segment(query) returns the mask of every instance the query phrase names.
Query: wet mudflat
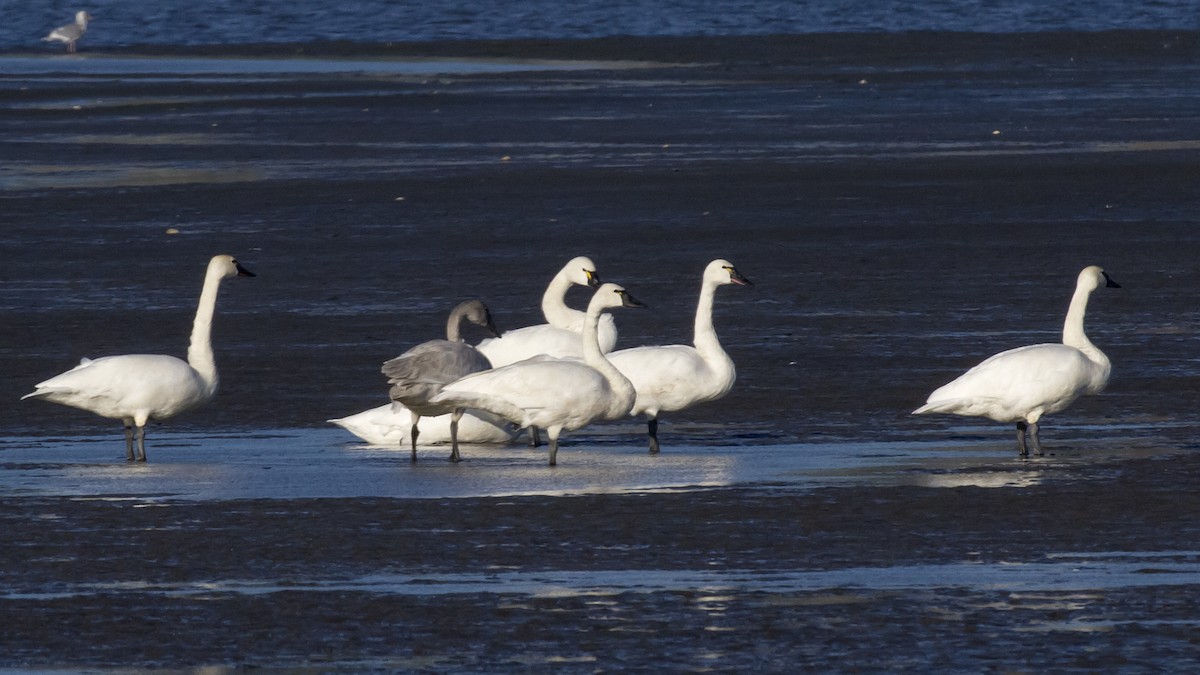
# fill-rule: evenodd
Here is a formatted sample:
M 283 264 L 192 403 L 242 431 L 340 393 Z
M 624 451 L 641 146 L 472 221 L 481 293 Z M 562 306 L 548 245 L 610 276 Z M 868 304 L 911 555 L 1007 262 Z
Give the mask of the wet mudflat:
M 29 73 L 4 76 L 0 204 L 3 208 L 0 367 L 0 666 L 12 668 L 164 668 L 489 671 L 718 670 L 1194 670 L 1197 661 L 1197 396 L 1195 172 L 1198 89 L 1192 47 L 1150 36 L 1084 44 L 1019 37 L 980 44 L 753 40 L 491 45 L 505 56 L 606 61 L 601 68 L 504 73 L 352 72 L 201 73 L 166 63 L 161 74 Z M 364 448 L 322 421 L 382 404 L 381 361 L 442 331 L 446 311 L 463 297 L 484 297 L 502 329 L 534 323 L 543 286 L 566 259 L 582 253 L 652 307 L 619 314 L 620 346 L 688 341 L 699 272 L 712 257 L 730 258 L 757 286 L 719 292 L 714 323 L 740 374 L 728 399 L 664 418 L 662 456 L 645 455 L 642 423 L 623 422 L 567 436 L 557 469 L 544 467 L 544 453 L 519 446 L 471 450 L 455 468 L 433 447 L 412 467 L 403 452 Z M 1109 390 L 1045 421 L 1042 437 L 1052 455 L 1019 462 L 1005 424 L 908 416 L 932 389 L 994 351 L 1056 338 L 1076 273 L 1101 263 L 1124 287 L 1093 296 L 1087 331 L 1115 364 Z M 260 276 L 223 287 L 214 338 L 223 389 L 211 406 L 148 431 L 149 466 L 125 465 L 119 425 L 19 396 L 84 355 L 184 351 L 204 260 L 230 251 Z

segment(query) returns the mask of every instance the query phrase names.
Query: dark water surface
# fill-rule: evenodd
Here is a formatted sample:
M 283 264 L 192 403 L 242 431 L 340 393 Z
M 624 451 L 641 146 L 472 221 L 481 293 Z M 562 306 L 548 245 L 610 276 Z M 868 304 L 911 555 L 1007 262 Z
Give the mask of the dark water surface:
M 87 49 L 196 45 L 299 44 L 334 42 L 375 45 L 397 42 L 452 40 L 585 39 L 618 36 L 727 36 L 928 31 L 974 33 L 1089 32 L 1111 30 L 1200 30 L 1195 4 L 1186 0 L 1158 0 L 1140 3 L 1100 0 L 823 0 L 808 2 L 780 0 L 628 0 L 623 2 L 530 0 L 487 4 L 465 0 L 438 0 L 418 3 L 381 0 L 357 0 L 334 3 L 305 0 L 264 0 L 191 2 L 186 0 L 93 0 L 81 4 L 52 0 L 35 6 L 0 2 L 0 50 L 62 51 L 62 44 L 42 44 L 37 41 L 55 27 L 70 21 L 78 9 L 87 9 L 93 17 L 81 46 Z
M 1121 33 L 1116 51 L 1103 36 L 889 36 L 863 52 L 864 36 L 483 43 L 337 51 L 279 67 L 280 52 L 83 55 L 52 69 L 14 64 L 0 75 L 0 617 L 0 667 L 159 668 L 589 672 L 620 669 L 762 671 L 1194 670 L 1197 665 L 1197 359 L 1196 184 L 1200 122 L 1196 43 L 1187 34 Z M 483 297 L 503 329 L 537 322 L 540 292 L 562 263 L 583 253 L 652 307 L 618 314 L 622 346 L 687 341 L 700 270 L 715 256 L 731 259 L 757 286 L 718 291 L 715 325 L 740 374 L 727 399 L 663 418 L 663 456 L 645 455 L 642 423 L 607 424 L 567 436 L 557 471 L 544 466 L 544 449 L 476 448 L 453 468 L 434 447 L 414 467 L 397 451 L 363 448 L 325 421 L 382 403 L 381 361 L 443 331 L 445 311 L 464 297 Z M 1056 338 L 1077 271 L 1100 263 L 1124 288 L 1096 292 L 1088 316 L 1089 335 L 1115 363 L 1110 389 L 1044 421 L 1045 458 L 1016 461 L 1011 428 L 985 421 L 908 416 L 930 391 L 989 353 Z M 213 337 L 223 388 L 211 406 L 148 430 L 150 465 L 126 466 L 118 425 L 20 396 L 85 355 L 184 351 L 204 264 L 213 253 L 231 252 L 260 276 L 224 284 Z

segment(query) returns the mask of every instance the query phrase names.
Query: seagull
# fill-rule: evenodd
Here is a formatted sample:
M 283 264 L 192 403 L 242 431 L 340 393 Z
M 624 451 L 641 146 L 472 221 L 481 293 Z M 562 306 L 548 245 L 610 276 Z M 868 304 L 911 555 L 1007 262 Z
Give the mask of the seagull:
M 63 25 L 52 30 L 42 41 L 56 41 L 66 43 L 68 53 L 76 53 L 76 42 L 83 36 L 87 29 L 88 23 L 92 18 L 88 12 L 80 10 L 76 13 L 74 23 Z

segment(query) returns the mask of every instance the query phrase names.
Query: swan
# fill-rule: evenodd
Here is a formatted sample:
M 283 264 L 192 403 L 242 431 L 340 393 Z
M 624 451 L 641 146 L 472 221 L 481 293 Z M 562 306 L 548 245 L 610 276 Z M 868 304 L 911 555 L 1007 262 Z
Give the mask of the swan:
M 636 401 L 630 412 L 631 417 L 644 414 L 648 420 L 649 452 L 653 454 L 660 452 L 657 431 L 659 413 L 663 411 L 679 411 L 696 404 L 718 399 L 726 395 L 736 381 L 736 371 L 733 362 L 722 348 L 713 326 L 712 316 L 715 291 L 719 286 L 734 284 L 751 287 L 752 283 L 727 260 L 718 259 L 709 263 L 704 270 L 694 326 L 693 346 L 681 345 L 644 346 L 616 351 L 608 355 L 610 360 L 633 384 L 637 393 Z
M 44 41 L 58 41 L 66 44 L 68 53 L 76 53 L 76 43 L 87 30 L 88 22 L 93 18 L 85 11 L 77 11 L 74 23 L 64 25 L 56 28 L 41 40 Z
M 340 426 L 371 445 L 394 447 L 401 445 L 408 439 L 412 425 L 412 415 L 407 408 L 390 402 L 349 416 L 326 420 L 330 423 Z M 459 442 L 473 444 L 511 443 L 515 435 L 508 423 L 482 411 L 467 411 L 461 418 L 456 435 Z M 437 417 L 421 419 L 421 440 L 427 444 L 451 443 L 450 414 Z
M 1109 288 L 1120 288 L 1100 266 L 1089 266 L 1081 271 L 1064 323 L 1062 344 L 1054 343 L 1025 346 L 999 353 L 985 360 L 953 381 L 935 390 L 913 414 L 946 413 L 968 416 L 981 416 L 1002 422 L 1016 422 L 1018 448 L 1021 457 L 1027 457 L 1026 435 L 1028 431 L 1035 453 L 1042 455 L 1038 422 L 1042 416 L 1065 409 L 1081 395 L 1098 393 L 1105 388 L 1111 373 L 1111 362 L 1085 335 L 1083 323 L 1090 294 L 1102 285 Z
M 628 414 L 637 396 L 631 382 L 607 360 L 600 347 L 598 337 L 600 318 L 605 309 L 620 307 L 644 307 L 618 284 L 607 283 L 600 286 L 589 303 L 583 330 L 583 361 L 537 358 L 474 374 L 444 386 L 431 402 L 487 411 L 524 427 L 536 426 L 546 430 L 550 440 L 549 465 L 555 467 L 559 436 L 563 430 L 576 430 L 592 422 L 618 419 Z
M 236 276 L 255 277 L 230 255 L 217 255 L 209 262 L 193 326 L 186 362 L 173 356 L 140 354 L 109 356 L 92 360 L 85 358 L 75 368 L 36 385 L 35 390 L 21 398 L 37 398 L 89 411 L 107 418 L 124 420 L 127 460 L 134 460 L 134 426 L 137 439 L 137 461 L 146 461 L 144 439 L 146 423 L 150 420 L 164 420 L 209 401 L 216 393 L 219 381 L 211 343 L 212 322 L 219 286 L 223 279 Z
M 494 367 L 498 368 L 542 354 L 558 357 L 583 357 L 583 349 L 580 338 L 585 322 L 585 313 L 565 305 L 565 295 L 572 284 L 595 287 L 600 284 L 595 265 L 589 257 L 581 256 L 569 261 L 552 279 L 543 296 L 541 307 L 547 323 L 529 326 L 505 332 L 501 336 L 484 340 L 476 348 L 487 357 Z M 602 353 L 609 353 L 617 342 L 617 330 L 611 314 L 603 314 L 599 330 L 599 342 Z
M 422 416 L 433 417 L 451 413 L 450 427 L 452 448 L 450 459 L 456 462 L 460 460 L 457 435 L 459 421 L 464 411 L 451 405 L 430 403 L 430 399 L 441 390 L 442 386 L 472 373 L 490 369 L 492 365 L 485 356 L 461 339 L 462 322 L 470 322 L 485 328 L 494 335 L 500 335 L 485 304 L 477 299 L 458 304 L 452 311 L 447 323 L 445 340 L 431 340 L 418 345 L 383 364 L 381 370 L 392 386 L 389 393 L 394 404 L 408 408 L 411 418 L 411 459 L 415 462 L 417 458 L 417 439 L 419 435 L 419 423 Z

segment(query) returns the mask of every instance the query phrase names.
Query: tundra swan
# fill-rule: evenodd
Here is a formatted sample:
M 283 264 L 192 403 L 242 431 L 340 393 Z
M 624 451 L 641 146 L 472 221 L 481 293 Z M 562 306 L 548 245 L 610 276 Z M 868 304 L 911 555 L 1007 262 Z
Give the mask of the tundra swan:
M 452 415 L 450 425 L 452 450 L 450 461 L 460 461 L 457 431 L 464 410 L 451 405 L 430 403 L 430 399 L 440 391 L 442 386 L 472 373 L 490 369 L 492 365 L 485 356 L 461 339 L 461 328 L 464 321 L 484 327 L 494 335 L 499 335 L 488 309 L 479 299 L 459 303 L 452 311 L 446 324 L 446 340 L 429 340 L 384 363 L 381 369 L 391 387 L 389 394 L 394 404 L 408 408 L 411 416 L 411 459 L 415 462 L 417 458 L 417 441 L 421 416 Z
M 390 447 L 402 446 L 409 437 L 412 425 L 412 414 L 406 407 L 389 403 L 341 418 L 326 420 L 330 423 L 340 426 L 369 444 Z M 512 441 L 515 434 L 508 423 L 482 411 L 467 411 L 461 418 L 455 435 L 460 442 L 471 444 L 507 443 Z M 420 437 L 425 444 L 451 443 L 450 415 L 421 419 Z
M 657 431 L 659 413 L 663 411 L 679 411 L 700 403 L 719 399 L 728 393 L 737 378 L 734 363 L 722 348 L 713 326 L 713 307 L 715 292 L 719 286 L 733 284 L 748 286 L 754 285 L 726 260 L 718 259 L 709 263 L 704 271 L 694 325 L 693 345 L 666 345 L 644 346 L 616 351 L 608 355 L 610 360 L 633 384 L 638 396 L 629 415 L 644 414 L 648 420 L 649 451 L 653 454 L 660 452 Z
M 569 261 L 552 279 L 543 296 L 541 306 L 547 322 L 504 332 L 500 337 L 483 340 L 477 347 L 496 368 L 544 354 L 556 357 L 583 357 L 581 338 L 586 313 L 566 306 L 565 295 L 572 284 L 595 287 L 600 284 L 595 265 L 589 257 L 580 256 Z M 611 314 L 603 314 L 599 330 L 599 342 L 603 354 L 611 351 L 617 340 L 617 330 Z
M 1026 434 L 1028 431 L 1035 453 L 1042 455 L 1039 436 L 1039 421 L 1042 416 L 1065 409 L 1081 395 L 1098 393 L 1104 389 L 1111 375 L 1111 362 L 1085 335 L 1083 323 L 1090 294 L 1101 285 L 1111 288 L 1120 288 L 1099 266 L 1089 266 L 1081 271 L 1065 320 L 1062 343 L 1039 344 L 1015 348 L 990 357 L 951 382 L 935 390 L 913 414 L 946 413 L 968 416 L 981 416 L 1002 422 L 1016 422 L 1019 455 L 1027 458 Z
M 103 417 L 124 420 L 127 460 L 134 460 L 134 426 L 136 430 L 138 461 L 146 461 L 144 439 L 146 423 L 150 420 L 164 420 L 209 401 L 216 393 L 219 380 L 211 344 L 212 321 L 219 287 L 223 279 L 236 276 L 255 276 L 229 255 L 217 255 L 209 262 L 193 326 L 186 362 L 173 356 L 140 354 L 109 356 L 92 360 L 85 358 L 73 369 L 36 385 L 35 391 L 21 398 L 37 398 L 93 412 Z
M 583 361 L 549 358 L 534 358 L 471 375 L 445 386 L 432 402 L 486 411 L 511 421 L 522 427 L 536 426 L 546 430 L 550 440 L 549 465 L 555 466 L 559 435 L 564 430 L 576 430 L 592 422 L 618 419 L 628 414 L 636 398 L 636 392 L 628 379 L 609 362 L 601 350 L 598 339 L 600 317 L 606 309 L 617 307 L 639 307 L 644 306 L 618 285 L 607 283 L 600 286 L 589 303 L 583 330 Z

